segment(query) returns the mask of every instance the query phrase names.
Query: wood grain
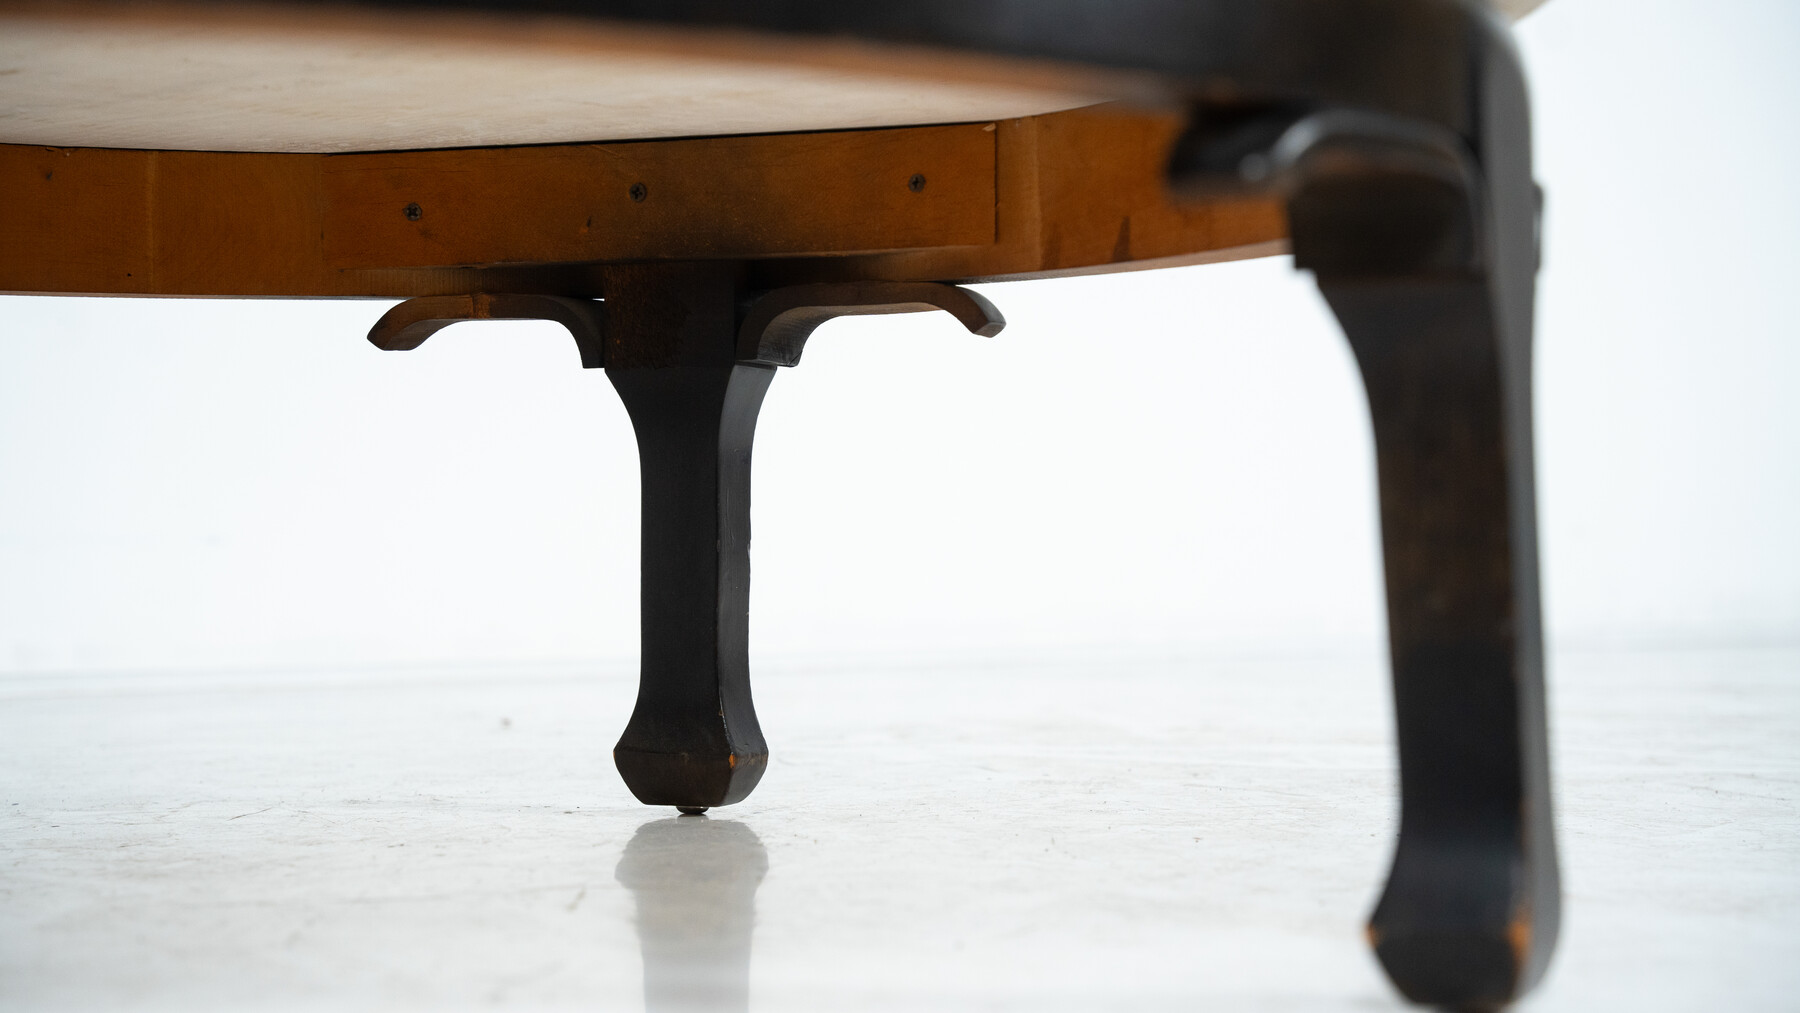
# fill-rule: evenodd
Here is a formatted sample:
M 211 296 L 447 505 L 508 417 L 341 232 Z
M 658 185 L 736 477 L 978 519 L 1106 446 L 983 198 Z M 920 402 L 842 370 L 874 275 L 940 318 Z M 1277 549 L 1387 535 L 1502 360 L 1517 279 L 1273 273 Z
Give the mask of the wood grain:
M 0 146 L 0 289 L 22 292 L 90 291 L 100 293 L 142 293 L 154 291 L 149 206 L 155 162 L 140 152 Z
M 0 0 L 0 139 L 14 143 L 155 149 L 320 153 L 561 143 L 869 128 L 1012 118 L 1086 105 L 1116 96 L 1090 73 L 1011 60 L 888 45 L 685 28 L 678 30 L 584 18 L 482 14 L 441 10 L 382 11 L 326 4 L 233 4 Z
M 989 246 L 904 252 L 869 257 L 772 262 L 759 266 L 756 279 L 764 287 L 829 280 L 935 280 L 980 281 L 1076 275 L 1241 259 L 1286 253 L 1286 216 L 1279 199 L 1241 198 L 1194 202 L 1175 202 L 1164 185 L 1164 167 L 1182 122 L 1175 113 L 1123 105 L 1106 105 L 997 123 L 996 241 Z
M 321 162 L 326 260 L 337 268 L 445 266 L 562 261 L 746 258 L 953 245 L 988 245 L 993 241 L 994 141 L 992 126 L 966 125 L 916 129 L 589 145 L 331 156 Z M 402 215 L 408 205 L 418 207 L 417 222 Z M 916 192 L 907 184 L 916 176 L 924 182 Z
M 746 260 L 757 286 L 854 280 L 933 281 L 1036 277 L 1266 255 L 1284 250 L 1285 220 L 1279 204 L 1261 199 L 1178 205 L 1165 193 L 1162 167 L 1179 122 L 1168 113 L 1109 105 L 985 124 L 639 142 L 336 155 L 52 148 L 0 144 L 0 291 L 19 293 L 398 297 L 502 291 L 597 296 L 599 264 L 636 260 Z

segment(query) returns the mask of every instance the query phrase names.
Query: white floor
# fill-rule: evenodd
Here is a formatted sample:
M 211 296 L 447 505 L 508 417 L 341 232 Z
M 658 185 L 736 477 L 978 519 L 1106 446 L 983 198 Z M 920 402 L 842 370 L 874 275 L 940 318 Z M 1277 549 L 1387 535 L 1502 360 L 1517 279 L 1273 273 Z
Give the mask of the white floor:
M 405 1009 L 514 1008 L 836 1010 L 1377 1010 L 1402 1008 L 1364 948 L 1359 925 L 1385 870 L 1394 809 L 1383 674 L 1377 656 L 1268 659 L 1092 654 L 985 662 L 861 659 L 759 662 L 757 697 L 775 759 L 749 802 L 687 820 L 633 803 L 607 757 L 632 699 L 630 673 L 601 667 L 0 677 L 0 1009 L 221 1008 Z M 1659 653 L 1563 654 L 1553 660 L 1556 756 L 1567 891 L 1564 945 L 1529 1010 L 1795 1010 L 1800 992 L 1800 650 Z

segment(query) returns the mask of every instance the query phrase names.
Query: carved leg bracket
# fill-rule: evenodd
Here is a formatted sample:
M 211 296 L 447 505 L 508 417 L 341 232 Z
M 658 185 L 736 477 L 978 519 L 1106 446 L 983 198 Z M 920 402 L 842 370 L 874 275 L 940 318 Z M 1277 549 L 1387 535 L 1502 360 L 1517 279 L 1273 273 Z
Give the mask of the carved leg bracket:
M 422 298 L 399 304 L 377 323 L 369 339 L 384 350 L 412 350 L 443 326 L 468 319 L 552 319 L 574 335 L 585 367 L 604 367 L 632 419 L 638 442 L 641 478 L 641 676 L 636 706 L 613 756 L 629 789 L 642 802 L 695 812 L 743 800 L 760 780 L 769 756 L 752 703 L 747 652 L 748 634 L 751 454 L 757 415 L 777 366 L 794 366 L 814 329 L 839 315 L 946 310 L 974 333 L 990 337 L 1004 326 L 998 311 L 977 293 L 927 282 L 802 285 L 744 296 L 734 263 L 619 264 L 602 269 L 603 301 L 537 295 L 478 295 Z

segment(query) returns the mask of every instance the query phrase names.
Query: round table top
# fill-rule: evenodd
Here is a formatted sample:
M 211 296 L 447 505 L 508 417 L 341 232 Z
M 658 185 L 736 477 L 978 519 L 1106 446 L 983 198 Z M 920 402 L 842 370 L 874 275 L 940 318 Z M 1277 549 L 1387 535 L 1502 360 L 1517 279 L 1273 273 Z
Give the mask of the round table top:
M 584 264 L 651 259 L 746 259 L 772 280 L 960 280 L 1029 277 L 1264 255 L 1285 249 L 1283 211 L 1268 197 L 1173 205 L 1161 184 L 1168 151 L 1182 123 L 1179 111 L 1149 103 L 1107 103 L 1141 84 L 1126 76 L 1014 60 L 845 41 L 669 29 L 565 18 L 259 5 L 0 1 L 0 291 L 113 294 L 402 296 L 514 289 L 575 293 L 593 288 Z
M 266 152 L 354 152 L 796 132 L 1002 120 L 1075 108 L 1118 97 L 1122 82 L 1061 67 L 897 46 L 724 31 L 676 31 L 586 18 L 254 5 L 76 2 L 40 3 L 0 1 L 0 142 L 142 149 Z M 1542 0 L 1501 0 L 1501 7 L 1520 14 Z
M 999 120 L 1090 105 L 1113 96 L 1074 80 L 1019 63 L 841 41 L 790 41 L 738 32 L 665 30 L 582 18 L 244 6 L 0 4 L 0 140 L 11 143 L 175 150 L 330 153 L 799 132 Z

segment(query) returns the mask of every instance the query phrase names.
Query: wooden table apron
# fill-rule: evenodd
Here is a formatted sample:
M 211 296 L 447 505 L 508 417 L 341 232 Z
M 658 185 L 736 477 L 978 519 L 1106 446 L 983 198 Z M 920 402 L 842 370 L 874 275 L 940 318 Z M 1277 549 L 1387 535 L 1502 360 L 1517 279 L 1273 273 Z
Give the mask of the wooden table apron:
M 108 295 L 403 297 L 483 291 L 528 291 L 597 296 L 597 263 L 733 259 L 745 262 L 753 286 L 870 279 L 944 281 L 1030 277 L 1267 255 L 1285 250 L 1285 217 L 1272 197 L 1177 205 L 1165 194 L 1164 173 L 1180 116 L 1101 106 L 1006 121 L 888 129 L 614 143 L 342 154 L 156 151 L 0 145 L 0 292 Z

